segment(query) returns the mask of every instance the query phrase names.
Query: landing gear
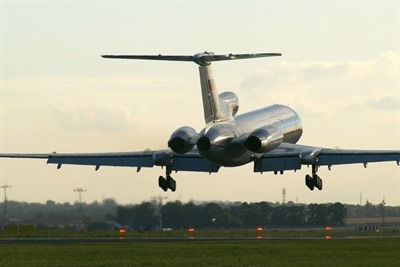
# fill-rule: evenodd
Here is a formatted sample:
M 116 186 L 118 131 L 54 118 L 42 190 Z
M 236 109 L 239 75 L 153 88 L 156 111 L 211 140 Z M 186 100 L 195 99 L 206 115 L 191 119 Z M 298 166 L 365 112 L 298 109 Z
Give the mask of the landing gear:
M 170 166 L 167 166 L 166 169 L 166 178 L 162 177 L 164 176 L 159 176 L 158 183 L 159 187 L 165 191 L 165 192 L 169 189 L 173 192 L 177 191 L 176 190 L 176 181 L 170 176 L 171 172 L 172 171 Z
M 317 175 L 318 167 L 317 165 L 312 165 L 312 176 L 311 176 L 307 174 L 305 177 L 305 181 L 306 185 L 310 190 L 314 190 L 314 187 L 319 188 L 317 189 L 322 190 L 323 184 L 322 179 Z

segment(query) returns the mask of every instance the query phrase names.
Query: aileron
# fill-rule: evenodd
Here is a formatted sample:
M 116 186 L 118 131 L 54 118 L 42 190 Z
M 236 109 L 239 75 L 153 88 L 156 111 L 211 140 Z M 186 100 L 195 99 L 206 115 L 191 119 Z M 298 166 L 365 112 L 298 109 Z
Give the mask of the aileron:
M 399 162 L 400 160 L 400 152 L 396 151 L 371 151 L 365 150 L 367 151 L 353 150 L 332 150 L 330 151 L 322 151 L 318 156 L 318 164 L 322 166 L 323 165 L 330 165 L 353 164 L 360 163 L 365 164 L 369 163 L 378 162 L 392 161 Z

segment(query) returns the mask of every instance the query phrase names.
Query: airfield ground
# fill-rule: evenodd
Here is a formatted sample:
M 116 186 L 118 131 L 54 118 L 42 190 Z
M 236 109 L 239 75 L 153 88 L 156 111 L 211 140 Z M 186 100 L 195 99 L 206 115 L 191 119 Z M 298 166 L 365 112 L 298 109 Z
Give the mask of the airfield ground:
M 191 234 L 186 231 L 152 232 L 139 233 L 135 232 L 127 233 L 120 239 L 119 234 L 102 232 L 94 233 L 84 232 L 68 234 L 64 232 L 57 237 L 55 232 L 27 237 L 12 237 L 3 235 L 0 239 L 0 266 L 400 266 L 400 235 L 397 230 L 382 232 L 335 231 L 333 228 L 330 240 L 325 238 L 326 230 L 307 230 L 263 231 L 261 239 L 257 239 L 257 231 L 197 231 Z
M 7 266 L 400 266 L 400 238 L 365 238 L 367 239 L 293 240 L 277 240 L 205 241 L 165 242 L 91 243 L 49 244 L 0 244 L 0 266 Z

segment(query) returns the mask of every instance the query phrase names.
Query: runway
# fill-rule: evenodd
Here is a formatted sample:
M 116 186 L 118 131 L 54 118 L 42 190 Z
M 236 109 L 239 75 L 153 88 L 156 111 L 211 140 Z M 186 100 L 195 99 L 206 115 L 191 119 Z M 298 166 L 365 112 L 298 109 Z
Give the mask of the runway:
M 20 238 L 0 238 L 0 245 L 3 244 L 79 244 L 112 243 L 133 243 L 152 242 L 157 243 L 180 242 L 220 242 L 243 241 L 256 241 L 287 240 L 323 240 L 328 238 L 324 237 L 291 237 L 286 236 L 282 237 L 260 237 L 262 238 L 252 237 L 218 238 L 195 237 L 191 238 L 132 238 L 128 237 L 124 238 L 42 238 L 38 237 Z M 386 238 L 400 238 L 400 236 L 349 236 L 347 237 L 333 237 L 328 239 L 363 239 Z
M 91 243 L 89 244 L 98 243 L 129 243 L 152 242 L 162 243 L 173 242 L 214 242 L 218 241 L 222 242 L 237 241 L 272 240 L 276 240 L 280 239 L 284 240 L 293 239 L 324 239 L 319 237 L 299 238 L 290 238 L 286 237 L 278 238 L 274 237 L 252 238 L 247 237 L 239 238 L 203 238 L 205 237 L 197 238 L 192 238 L 0 238 L 0 244 L 74 244 Z

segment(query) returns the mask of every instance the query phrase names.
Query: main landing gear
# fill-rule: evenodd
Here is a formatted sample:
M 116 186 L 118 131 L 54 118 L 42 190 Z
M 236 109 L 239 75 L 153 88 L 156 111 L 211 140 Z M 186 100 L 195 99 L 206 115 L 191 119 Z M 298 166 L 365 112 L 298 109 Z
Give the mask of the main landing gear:
M 317 165 L 312 165 L 312 176 L 311 176 L 307 174 L 305 177 L 305 181 L 306 185 L 310 190 L 314 190 L 314 187 L 319 188 L 317 189 L 322 190 L 323 182 L 322 184 L 322 179 L 317 175 L 318 167 Z
M 164 190 L 165 192 L 169 189 L 173 192 L 177 191 L 176 190 L 176 182 L 170 175 L 172 171 L 170 166 L 166 166 L 166 178 L 162 177 L 164 176 L 159 176 L 158 183 L 160 188 Z

